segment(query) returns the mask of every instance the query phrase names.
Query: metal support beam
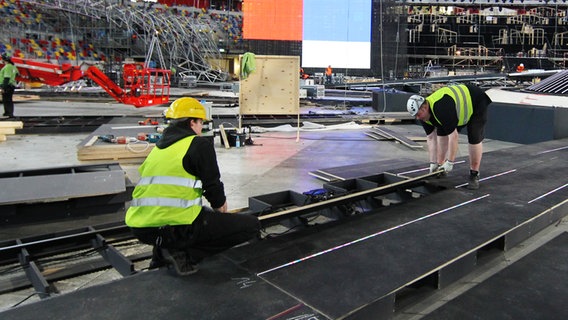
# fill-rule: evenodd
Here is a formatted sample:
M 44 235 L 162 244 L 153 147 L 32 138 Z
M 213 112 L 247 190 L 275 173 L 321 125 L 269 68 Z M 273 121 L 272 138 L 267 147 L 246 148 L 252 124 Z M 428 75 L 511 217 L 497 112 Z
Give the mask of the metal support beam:
M 49 284 L 43 275 L 34 261 L 31 261 L 29 253 L 24 247 L 20 252 L 19 257 L 20 263 L 24 269 L 27 277 L 32 284 L 36 292 L 42 300 L 50 296 L 50 288 Z
M 134 264 L 113 246 L 106 243 L 106 239 L 100 234 L 96 234 L 94 239 L 91 240 L 91 244 L 106 261 L 113 267 L 123 276 L 127 276 L 131 275 L 135 273 Z M 91 226 L 90 229 L 94 231 L 94 230 Z

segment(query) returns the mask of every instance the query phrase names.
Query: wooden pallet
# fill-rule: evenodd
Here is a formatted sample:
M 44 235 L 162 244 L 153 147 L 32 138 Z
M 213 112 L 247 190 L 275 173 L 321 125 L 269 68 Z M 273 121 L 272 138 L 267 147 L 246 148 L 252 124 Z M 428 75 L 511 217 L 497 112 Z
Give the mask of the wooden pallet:
M 23 122 L 21 121 L 0 121 L 0 142 L 6 141 L 8 135 L 13 135 L 16 133 L 16 129 L 22 129 L 23 127 Z

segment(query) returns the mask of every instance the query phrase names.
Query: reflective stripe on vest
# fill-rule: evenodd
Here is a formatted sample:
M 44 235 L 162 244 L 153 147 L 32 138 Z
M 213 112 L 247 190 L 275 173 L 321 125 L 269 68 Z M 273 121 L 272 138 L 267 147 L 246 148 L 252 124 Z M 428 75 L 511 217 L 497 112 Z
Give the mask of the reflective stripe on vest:
M 167 207 L 188 208 L 197 205 L 201 206 L 202 202 L 201 198 L 193 200 L 189 200 L 170 198 L 159 198 L 139 198 L 131 200 L 131 206 L 158 206 Z
M 154 176 L 150 177 L 144 177 L 139 180 L 138 185 L 143 186 L 141 185 L 158 184 L 164 184 L 180 186 L 192 188 L 196 188 L 200 189 L 202 188 L 202 184 L 201 180 L 188 179 L 184 178 L 167 176 L 166 177 L 162 176 Z
M 125 218 L 126 224 L 131 227 L 156 227 L 166 225 L 174 225 L 191 224 L 201 211 L 202 201 L 202 181 L 195 176 L 188 173 L 183 166 L 183 160 L 195 136 L 191 136 L 180 140 L 165 149 L 154 148 L 139 169 L 141 177 L 133 192 L 131 202 Z
M 434 104 L 441 99 L 445 95 L 449 95 L 454 101 L 454 103 L 458 120 L 458 126 L 462 126 L 467 124 L 473 112 L 473 108 L 471 96 L 468 89 L 465 85 L 451 85 L 438 90 L 425 99 L 429 102 L 432 114 L 438 123 L 440 123 L 439 119 L 436 117 L 434 109 Z

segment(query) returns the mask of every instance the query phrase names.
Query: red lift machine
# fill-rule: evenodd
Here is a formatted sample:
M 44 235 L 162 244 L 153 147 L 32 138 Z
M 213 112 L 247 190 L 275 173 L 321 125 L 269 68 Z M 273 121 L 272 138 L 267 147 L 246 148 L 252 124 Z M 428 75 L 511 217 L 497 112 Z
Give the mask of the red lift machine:
M 30 83 L 35 82 L 53 86 L 57 86 L 87 77 L 92 80 L 100 86 L 117 101 L 124 104 L 134 105 L 136 108 L 169 103 L 171 71 L 163 69 L 149 68 L 146 63 L 137 63 L 125 64 L 123 68 L 123 88 L 116 84 L 96 66 L 89 66 L 84 72 L 80 66 L 74 66 L 68 63 L 59 64 L 55 64 L 16 57 L 12 57 L 12 61 L 17 68 L 20 74 L 16 79 L 17 81 Z M 3 62 L 0 62 L 0 68 L 3 67 Z

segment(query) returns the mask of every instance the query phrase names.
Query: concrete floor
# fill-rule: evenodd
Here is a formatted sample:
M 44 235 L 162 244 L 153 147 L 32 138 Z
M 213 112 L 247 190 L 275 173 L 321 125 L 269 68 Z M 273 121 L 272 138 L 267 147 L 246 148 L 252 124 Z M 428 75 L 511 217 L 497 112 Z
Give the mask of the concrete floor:
M 367 163 L 385 159 L 411 159 L 428 163 L 428 157 L 426 148 L 414 150 L 392 141 L 378 141 L 369 137 L 365 133 L 372 125 L 335 125 L 320 129 L 303 129 L 299 131 L 286 125 L 280 130 L 276 128 L 258 128 L 270 130 L 265 132 L 252 134 L 253 146 L 225 149 L 221 144 L 219 135 L 215 137 L 215 144 L 222 180 L 225 185 L 230 210 L 248 207 L 248 197 L 267 193 L 289 190 L 301 192 L 322 187 L 322 181 L 310 176 L 308 172 L 318 169 Z M 81 161 L 77 159 L 77 147 L 90 133 L 73 133 L 71 134 L 23 134 L 9 135 L 7 141 L 1 143 L 3 169 L 8 171 L 103 163 L 110 161 Z M 112 103 L 76 102 L 67 101 L 53 102 L 32 101 L 16 103 L 16 116 L 104 115 L 129 116 L 140 116 L 141 121 L 147 116 L 161 114 L 165 107 L 150 107 L 137 109 L 133 107 Z M 400 124 L 387 126 L 395 131 L 409 137 L 423 137 L 424 133 L 419 125 Z M 484 146 L 484 152 L 516 146 L 518 144 L 486 139 Z M 139 163 L 121 163 L 130 180 L 136 183 L 139 178 L 137 170 Z M 458 157 L 467 156 L 467 143 L 465 135 L 460 135 Z M 214 108 L 212 113 L 227 112 L 226 108 Z
M 301 192 L 322 187 L 323 181 L 310 176 L 308 172 L 319 169 L 367 163 L 385 159 L 410 159 L 424 162 L 426 168 L 428 160 L 425 144 L 423 150 L 414 150 L 392 141 L 377 141 L 364 134 L 371 126 L 352 126 L 348 129 L 297 131 L 271 131 L 253 134 L 254 145 L 241 148 L 224 149 L 218 137 L 214 138 L 222 179 L 225 184 L 229 209 L 239 209 L 248 206 L 248 197 L 286 190 Z M 4 170 L 9 171 L 94 163 L 77 160 L 77 145 L 87 137 L 88 133 L 73 134 L 18 134 L 9 136 L 6 142 L 0 142 L 1 158 Z M 566 221 L 558 225 L 549 227 L 516 249 L 509 252 L 465 279 L 447 289 L 438 292 L 432 298 L 400 315 L 401 318 L 420 318 L 420 314 L 451 298 L 533 250 L 542 242 L 558 232 L 568 230 Z M 45 115 L 134 115 L 143 118 L 148 115 L 160 114 L 164 107 L 152 107 L 139 109 L 114 103 L 95 103 L 30 101 L 16 103 L 16 116 Z M 58 284 L 58 289 L 63 293 L 77 290 L 85 286 L 108 282 L 121 277 L 114 271 L 92 274 L 82 279 Z M 421 126 L 406 124 L 388 125 L 390 129 L 408 136 L 424 136 Z M 30 295 L 30 290 L 2 297 L 0 311 L 15 305 Z M 518 146 L 513 143 L 486 139 L 484 146 L 485 152 Z M 123 164 L 123 168 L 132 182 L 138 182 L 137 164 Z M 465 135 L 460 135 L 458 157 L 467 156 L 467 141 Z M 466 176 L 466 166 L 462 165 L 454 174 Z M 36 302 L 38 297 L 33 297 L 24 303 Z

